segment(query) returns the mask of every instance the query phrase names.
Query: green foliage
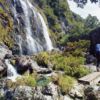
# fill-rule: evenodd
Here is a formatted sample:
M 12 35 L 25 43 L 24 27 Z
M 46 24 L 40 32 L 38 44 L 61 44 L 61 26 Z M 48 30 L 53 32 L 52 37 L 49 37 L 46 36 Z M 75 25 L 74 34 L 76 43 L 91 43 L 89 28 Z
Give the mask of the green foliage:
M 37 86 L 43 86 L 43 87 L 48 85 L 50 83 L 51 79 L 48 77 L 39 77 L 41 78 L 37 79 Z
M 68 42 L 69 38 L 70 35 L 68 34 L 67 34 L 63 35 L 63 36 L 59 41 L 60 46 L 61 45 L 64 45 Z
M 89 2 L 91 2 L 91 4 L 95 4 L 99 3 L 99 0 L 80 0 L 82 1 L 73 0 L 77 5 L 78 7 L 83 8 L 84 8 L 85 5 Z M 97 4 L 97 6 L 98 6 L 98 5 Z
M 86 59 L 85 58 L 85 52 L 86 54 L 88 47 L 89 49 L 90 41 L 82 40 L 78 40 L 80 41 L 73 42 L 69 42 L 66 44 L 66 48 L 65 48 L 64 52 L 60 53 L 62 52 L 56 52 L 54 51 L 50 53 L 51 52 L 43 52 L 39 53 L 36 57 L 35 55 L 35 59 L 40 66 L 42 66 L 49 67 L 47 66 L 52 65 L 51 67 L 54 68 L 52 69 L 58 71 L 62 71 L 66 74 L 70 76 L 72 76 L 78 78 L 83 76 L 89 73 L 90 73 L 89 69 L 88 69 L 83 66 Z
M 58 84 L 62 93 L 62 94 L 66 94 L 73 88 L 75 80 L 71 77 L 69 76 L 63 75 L 59 75 Z
M 66 56 L 61 53 L 57 52 L 47 53 L 48 52 L 43 52 L 39 54 L 35 57 L 35 59 L 40 66 L 42 66 L 49 67 L 47 66 L 52 65 L 51 68 L 52 66 L 53 70 L 60 71 L 64 71 L 66 74 L 77 78 L 77 73 L 79 73 L 79 74 L 78 78 L 79 77 L 83 76 L 89 73 L 89 70 L 83 66 L 83 67 L 80 65 L 84 65 L 85 59 L 84 57 L 77 57 L 70 55 L 71 56 Z M 84 70 L 84 71 L 82 74 L 81 72 Z M 81 69 L 82 67 L 82 71 Z
M 92 30 L 100 26 L 100 23 L 96 16 L 94 16 L 88 15 L 88 16 L 85 21 L 85 26 L 88 28 L 92 29 Z
M 42 10 L 46 16 L 48 23 L 52 38 L 53 42 L 55 42 L 55 44 L 64 44 L 68 41 L 69 37 L 72 38 L 70 37 L 77 38 L 75 37 L 80 38 L 80 36 L 86 35 L 87 38 L 88 33 L 93 29 L 99 26 L 100 24 L 99 25 L 99 20 L 95 17 L 91 16 L 86 19 L 81 18 L 79 15 L 72 12 L 70 10 L 67 0 L 34 0 L 35 3 L 41 8 L 42 8 Z M 64 24 L 65 28 L 63 31 L 62 23 Z M 67 34 L 62 34 L 65 33 Z
M 90 74 L 90 70 L 84 67 L 85 66 L 79 66 L 81 67 L 77 67 L 76 72 L 75 71 L 74 76 L 77 76 L 75 77 L 79 78 L 88 74 L 89 72 Z M 74 70 L 73 69 L 73 71 L 74 71 Z
M 64 19 L 66 23 L 67 26 L 67 23 L 71 23 L 73 21 L 72 14 L 70 11 L 68 4 L 66 0 L 34 0 L 35 3 L 38 4 L 39 7 L 42 8 L 43 11 L 47 18 L 47 20 L 49 24 L 48 24 L 50 29 L 52 33 L 51 34 L 52 37 L 54 42 L 57 43 L 59 41 L 59 37 L 62 35 L 60 34 L 64 32 L 62 30 L 61 19 Z
M 86 40 L 81 40 L 73 42 L 69 42 L 68 41 L 67 46 L 65 50 L 64 54 L 69 55 L 71 54 L 73 56 L 80 57 L 84 57 L 84 53 L 86 53 L 87 52 L 90 45 L 90 41 Z
M 17 78 L 16 81 L 17 82 L 13 82 L 9 80 L 7 82 L 7 87 L 9 88 L 13 88 L 13 89 L 17 87 L 23 85 L 21 86 L 26 86 L 35 87 L 36 85 L 36 75 L 32 74 L 33 75 L 25 75 Z
M 36 86 L 36 80 L 34 75 L 29 75 L 27 76 L 22 76 L 22 77 L 17 79 L 17 83 L 20 85 L 24 85 L 33 87 Z
M 0 9 L 0 42 L 4 42 L 5 44 L 9 46 L 10 49 L 13 45 L 13 40 L 10 35 L 12 31 L 13 27 L 13 22 L 11 17 L 9 13 L 8 15 L 9 12 L 7 4 L 5 0 L 2 0 L 0 1 L 8 12 L 7 14 L 6 12 L 1 6 Z

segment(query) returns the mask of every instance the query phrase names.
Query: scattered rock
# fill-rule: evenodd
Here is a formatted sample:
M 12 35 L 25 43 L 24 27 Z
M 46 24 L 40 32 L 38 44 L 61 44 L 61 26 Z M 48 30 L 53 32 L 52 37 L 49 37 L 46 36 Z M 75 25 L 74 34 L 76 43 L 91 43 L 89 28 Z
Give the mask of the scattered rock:
M 0 77 L 5 76 L 7 76 L 7 67 L 1 59 L 0 61 Z
M 14 97 L 14 100 L 20 100 L 18 99 L 23 100 L 35 100 L 33 99 L 34 97 L 34 89 L 30 87 L 26 86 L 20 86 L 15 89 L 13 97 Z
M 92 86 L 87 87 L 84 91 L 85 97 L 86 100 L 100 100 L 100 94 L 99 87 L 95 86 L 90 87 Z
M 88 64 L 84 66 L 93 72 L 97 71 L 97 69 L 95 65 L 91 64 Z
M 55 99 L 53 100 L 59 99 L 60 95 L 60 92 L 57 85 L 56 85 L 51 82 L 52 83 L 49 83 L 48 87 L 49 87 L 53 98 Z
M 87 54 L 86 57 L 86 62 L 87 64 L 91 64 L 96 62 L 96 58 L 92 55 Z
M 39 70 L 37 73 L 42 74 L 48 74 L 52 73 L 52 70 L 51 70 L 47 68 L 40 68 L 40 72 Z M 41 70 L 41 69 L 42 69 L 43 70 Z
M 40 91 L 42 91 L 42 87 L 37 87 L 35 90 L 34 96 L 34 100 L 53 100 L 51 99 L 46 98 L 49 97 L 45 95 Z M 51 97 L 51 96 L 50 95 L 50 97 Z
M 78 84 L 75 84 L 74 88 L 69 92 L 69 96 L 73 98 L 83 99 L 84 95 L 84 86 L 80 84 L 76 83 Z
M 52 96 L 53 95 L 52 92 L 52 88 L 51 88 L 47 86 L 45 86 L 42 91 L 42 92 L 44 95 L 48 95 Z

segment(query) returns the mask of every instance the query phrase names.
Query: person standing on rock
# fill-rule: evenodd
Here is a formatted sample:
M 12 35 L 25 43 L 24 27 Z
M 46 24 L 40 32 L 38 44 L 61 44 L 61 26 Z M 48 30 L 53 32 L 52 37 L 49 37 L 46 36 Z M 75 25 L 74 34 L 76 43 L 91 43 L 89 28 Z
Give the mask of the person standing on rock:
M 96 63 L 97 67 L 97 71 L 100 71 L 100 27 L 97 28 L 93 30 L 89 33 L 89 37 L 88 37 L 90 41 L 90 46 L 89 51 L 90 55 L 93 55 L 96 59 L 96 61 L 97 65 Z
M 97 71 L 100 71 L 100 44 L 96 44 L 95 49 L 95 54 L 97 61 Z

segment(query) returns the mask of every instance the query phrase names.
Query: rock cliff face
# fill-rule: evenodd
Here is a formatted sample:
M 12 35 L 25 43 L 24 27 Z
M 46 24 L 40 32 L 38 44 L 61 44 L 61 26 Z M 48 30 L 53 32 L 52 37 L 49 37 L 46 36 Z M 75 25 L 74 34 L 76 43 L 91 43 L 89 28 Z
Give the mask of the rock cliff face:
M 57 40 L 64 34 L 62 33 L 67 33 L 72 27 L 74 23 L 72 12 L 70 10 L 67 1 L 65 0 L 52 1 L 52 0 L 47 1 L 35 0 L 27 0 L 23 1 L 19 0 L 4 0 L 6 1 L 1 0 L 0 3 L 1 4 L 0 8 L 1 8 L 0 12 L 1 16 L 1 29 L 3 34 L 1 40 L 1 42 L 3 42 L 11 48 L 14 54 L 32 54 L 33 52 L 36 53 L 40 51 L 43 51 L 50 50 L 53 48 L 52 43 L 52 41 L 54 45 L 57 44 Z M 51 40 L 50 38 L 51 36 Z
M 3 42 L 12 48 L 13 53 L 18 54 L 31 54 L 36 53 L 40 51 L 44 51 L 51 50 L 53 48 L 51 40 L 49 36 L 49 33 L 48 28 L 44 19 L 40 13 L 35 6 L 32 5 L 30 1 L 26 0 L 25 1 L 17 0 L 13 0 L 11 1 L 7 0 L 5 1 L 1 1 L 1 29 L 3 32 L 3 36 L 1 37 L 2 41 L 0 42 Z M 5 6 L 7 3 L 7 9 Z M 8 34 L 11 32 L 12 30 L 12 34 Z M 5 27 L 6 29 L 6 30 L 4 29 Z M 9 20 L 12 19 L 11 21 Z M 10 26 L 12 25 L 12 27 Z M 11 23 L 12 21 L 12 24 Z M 11 30 L 10 28 L 11 27 Z M 7 40 L 4 40 L 5 39 Z M 12 44 L 14 45 L 11 45 Z

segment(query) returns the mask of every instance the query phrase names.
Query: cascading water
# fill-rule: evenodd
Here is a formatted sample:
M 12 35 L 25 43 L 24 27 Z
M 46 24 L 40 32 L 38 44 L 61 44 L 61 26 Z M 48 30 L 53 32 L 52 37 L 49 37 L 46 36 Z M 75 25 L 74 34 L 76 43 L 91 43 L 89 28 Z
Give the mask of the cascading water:
M 53 48 L 52 43 L 50 39 L 48 29 L 44 20 L 42 16 L 37 10 L 31 3 L 29 0 L 14 0 L 13 6 L 16 11 L 13 11 L 13 14 L 16 14 L 14 15 L 15 19 L 19 22 L 17 23 L 20 24 L 17 30 L 21 29 L 20 30 L 18 33 L 22 37 L 23 41 L 24 42 L 18 42 L 23 44 L 18 46 L 23 46 L 18 48 L 22 48 L 22 53 L 24 54 L 25 51 L 25 54 L 30 54 L 28 55 L 35 53 L 45 50 L 52 50 Z M 23 39 L 23 34 L 25 35 Z
M 52 43 L 50 39 L 48 29 L 44 20 L 42 16 L 39 12 L 36 12 L 36 10 L 32 4 L 28 1 L 27 1 L 30 7 L 33 11 L 34 14 L 37 18 L 38 16 L 40 20 L 42 25 L 43 35 L 45 39 L 47 48 L 45 49 L 48 50 L 52 50 L 53 48 Z
M 8 68 L 7 73 L 7 78 L 13 80 L 11 81 L 15 81 L 18 76 L 19 76 L 15 68 L 11 65 L 9 60 L 7 58 L 5 61 L 5 65 L 6 64 Z
M 51 40 L 50 41 L 48 30 L 44 20 L 40 13 L 38 13 L 38 15 L 41 21 L 43 29 L 43 34 L 46 41 L 47 46 L 47 50 L 52 50 L 53 48 Z
M 21 35 L 17 35 L 17 39 L 19 47 L 20 53 L 20 55 L 23 54 L 22 45 L 22 39 Z
M 34 52 L 37 52 L 37 48 L 39 49 L 41 49 L 37 47 L 41 47 L 36 45 L 40 45 L 32 38 L 32 35 L 31 26 L 29 16 L 28 10 L 29 12 L 27 4 L 24 0 L 20 0 L 20 2 L 22 6 L 22 8 L 24 12 L 25 16 L 25 20 L 26 32 L 26 37 L 28 45 L 28 54 L 30 54 Z
M 21 55 L 23 54 L 30 55 L 34 53 L 39 53 L 37 52 L 43 51 L 52 50 L 53 48 L 52 43 L 50 39 L 48 29 L 44 20 L 42 16 L 38 11 L 31 3 L 29 0 L 12 0 L 12 4 L 11 6 L 14 19 L 14 23 L 15 35 L 14 33 L 15 40 L 19 50 L 17 51 L 17 49 L 15 48 L 17 52 L 19 51 L 20 51 L 19 54 Z M 15 80 L 19 75 L 17 73 L 16 69 L 10 64 L 9 60 L 5 60 L 5 64 L 7 65 L 8 69 L 8 78 L 14 81 L 15 81 Z

